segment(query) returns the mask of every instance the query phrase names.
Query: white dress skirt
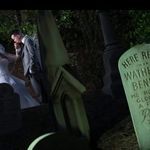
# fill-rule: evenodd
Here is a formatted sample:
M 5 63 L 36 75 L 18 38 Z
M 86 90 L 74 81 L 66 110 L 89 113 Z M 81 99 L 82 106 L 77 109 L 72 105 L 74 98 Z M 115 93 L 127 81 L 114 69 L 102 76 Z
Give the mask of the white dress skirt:
M 8 67 L 9 61 L 5 58 L 0 58 L 0 83 L 7 83 L 11 85 L 16 93 L 19 94 L 20 98 L 21 109 L 22 109 L 38 106 L 40 105 L 30 94 L 28 91 L 28 90 L 25 86 L 25 82 L 22 80 L 14 76 L 9 72 Z

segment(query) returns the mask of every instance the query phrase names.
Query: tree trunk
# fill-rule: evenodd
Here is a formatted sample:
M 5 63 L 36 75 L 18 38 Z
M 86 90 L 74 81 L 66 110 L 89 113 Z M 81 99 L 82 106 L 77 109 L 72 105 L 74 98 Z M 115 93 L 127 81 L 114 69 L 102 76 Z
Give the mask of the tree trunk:
M 22 19 L 21 10 L 16 10 L 16 12 L 15 16 L 18 27 L 20 27 L 22 23 Z

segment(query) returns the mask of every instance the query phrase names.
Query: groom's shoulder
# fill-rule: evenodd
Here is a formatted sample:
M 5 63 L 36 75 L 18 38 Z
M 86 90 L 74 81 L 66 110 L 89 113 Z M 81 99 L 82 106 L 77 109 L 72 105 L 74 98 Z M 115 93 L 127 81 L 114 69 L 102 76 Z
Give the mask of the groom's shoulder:
M 24 45 L 25 44 L 26 45 L 30 45 L 28 44 L 34 45 L 34 41 L 32 37 L 27 35 L 25 41 Z

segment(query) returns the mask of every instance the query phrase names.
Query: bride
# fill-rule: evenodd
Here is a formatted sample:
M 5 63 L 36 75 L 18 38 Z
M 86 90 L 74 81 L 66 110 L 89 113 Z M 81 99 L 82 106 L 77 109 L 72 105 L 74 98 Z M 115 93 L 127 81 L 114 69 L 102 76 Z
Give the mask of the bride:
M 19 94 L 20 98 L 21 109 L 32 107 L 40 105 L 29 93 L 26 87 L 25 86 L 25 82 L 22 80 L 16 77 L 11 74 L 8 68 L 8 65 L 16 60 L 16 55 L 10 54 L 5 52 L 5 48 L 0 44 L 0 83 L 6 83 L 10 84 L 13 88 L 15 92 Z

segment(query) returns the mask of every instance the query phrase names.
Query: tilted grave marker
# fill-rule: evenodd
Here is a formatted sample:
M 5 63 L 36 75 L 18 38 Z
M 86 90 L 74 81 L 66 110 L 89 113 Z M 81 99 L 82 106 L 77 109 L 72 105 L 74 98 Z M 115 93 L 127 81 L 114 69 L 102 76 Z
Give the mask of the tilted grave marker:
M 81 95 L 86 90 L 84 86 L 66 70 L 62 67 L 59 67 L 59 71 L 58 71 L 54 82 L 52 87 L 52 91 L 51 94 L 53 98 L 53 105 L 57 123 L 59 129 L 67 129 L 70 133 L 74 133 L 80 137 L 81 136 L 85 137 L 88 139 L 90 139 L 90 130 L 88 122 L 88 120 L 83 100 Z
M 134 47 L 125 52 L 120 58 L 119 61 L 119 69 L 121 77 L 125 92 L 128 103 L 129 108 L 131 115 L 135 131 L 139 145 L 140 149 L 145 150 L 150 150 L 150 44 L 142 44 Z

